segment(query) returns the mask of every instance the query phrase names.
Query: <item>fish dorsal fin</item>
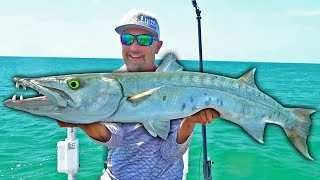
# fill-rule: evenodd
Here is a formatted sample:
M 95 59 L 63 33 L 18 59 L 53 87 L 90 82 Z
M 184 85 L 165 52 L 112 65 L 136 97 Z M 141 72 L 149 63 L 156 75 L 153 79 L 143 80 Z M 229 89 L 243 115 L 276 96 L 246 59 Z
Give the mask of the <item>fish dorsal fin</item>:
M 254 88 L 257 88 L 254 78 L 255 74 L 256 68 L 254 68 L 252 69 L 240 77 L 239 80 Z
M 163 59 L 161 63 L 157 69 L 156 68 L 156 72 L 173 72 L 182 71 L 183 69 L 183 67 L 177 63 L 176 58 L 173 54 L 170 53 L 166 55 Z
M 146 99 L 150 96 L 155 92 L 164 86 L 159 86 L 161 87 L 158 87 L 151 89 L 148 90 L 139 94 L 132 96 L 128 98 L 128 101 L 135 103 L 137 103 Z

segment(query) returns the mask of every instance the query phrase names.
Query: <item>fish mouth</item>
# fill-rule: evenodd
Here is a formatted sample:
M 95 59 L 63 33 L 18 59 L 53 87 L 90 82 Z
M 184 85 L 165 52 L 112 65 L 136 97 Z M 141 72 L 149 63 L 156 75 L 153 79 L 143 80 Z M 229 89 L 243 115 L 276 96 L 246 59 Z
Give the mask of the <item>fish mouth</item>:
M 26 98 L 25 100 L 21 94 L 19 99 L 17 99 L 17 94 L 14 94 L 12 98 L 7 100 L 4 102 L 7 106 L 15 108 L 13 107 L 16 105 L 20 105 L 33 103 L 37 103 L 37 105 L 41 105 L 50 106 L 57 105 L 61 107 L 67 107 L 69 103 L 69 105 L 74 103 L 72 99 L 69 95 L 58 89 L 41 85 L 35 80 L 30 79 L 26 78 L 20 78 L 16 77 L 13 79 L 16 84 L 16 88 L 20 89 L 20 85 L 25 91 L 28 87 L 29 88 L 36 90 L 40 96 L 36 97 Z

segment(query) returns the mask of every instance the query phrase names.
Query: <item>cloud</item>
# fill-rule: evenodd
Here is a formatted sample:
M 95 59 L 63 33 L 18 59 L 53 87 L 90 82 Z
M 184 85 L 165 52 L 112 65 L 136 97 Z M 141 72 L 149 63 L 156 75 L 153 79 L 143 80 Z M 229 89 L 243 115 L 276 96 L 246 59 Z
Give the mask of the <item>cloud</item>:
M 320 8 L 316 8 L 318 9 L 312 9 L 296 10 L 292 10 L 287 12 L 288 15 L 293 16 L 319 16 L 320 18 Z

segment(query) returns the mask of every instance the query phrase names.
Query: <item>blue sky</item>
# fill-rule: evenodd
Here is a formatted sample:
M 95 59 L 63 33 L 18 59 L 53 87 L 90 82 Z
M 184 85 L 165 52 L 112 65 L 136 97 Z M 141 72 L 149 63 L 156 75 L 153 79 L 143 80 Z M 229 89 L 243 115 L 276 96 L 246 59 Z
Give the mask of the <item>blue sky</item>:
M 47 0 L 0 0 L 0 56 L 32 56 L 77 57 L 121 58 L 121 48 L 118 36 L 114 29 L 119 23 L 123 15 L 132 9 L 140 9 L 149 11 L 157 15 L 160 25 L 161 39 L 165 42 L 157 58 L 161 59 L 166 52 L 173 52 L 181 59 L 198 59 L 198 43 L 196 14 L 190 0 L 163 0 L 159 1 L 145 0 Z M 320 1 L 312 0 L 273 0 L 265 1 L 243 0 L 234 1 L 228 0 L 197 0 L 202 13 L 203 59 L 208 60 L 235 61 L 261 61 L 284 62 L 299 62 L 320 63 Z

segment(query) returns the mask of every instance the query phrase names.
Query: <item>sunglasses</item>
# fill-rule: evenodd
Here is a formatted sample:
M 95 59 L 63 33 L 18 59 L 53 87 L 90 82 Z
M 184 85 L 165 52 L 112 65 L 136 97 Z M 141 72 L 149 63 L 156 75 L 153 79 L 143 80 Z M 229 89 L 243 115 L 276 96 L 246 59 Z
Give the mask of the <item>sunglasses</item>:
M 128 46 L 133 44 L 135 39 L 136 39 L 138 44 L 142 46 L 148 46 L 152 44 L 153 42 L 153 40 L 158 40 L 158 38 L 147 34 L 134 35 L 130 34 L 123 34 L 120 36 L 121 42 L 123 45 L 127 45 Z

